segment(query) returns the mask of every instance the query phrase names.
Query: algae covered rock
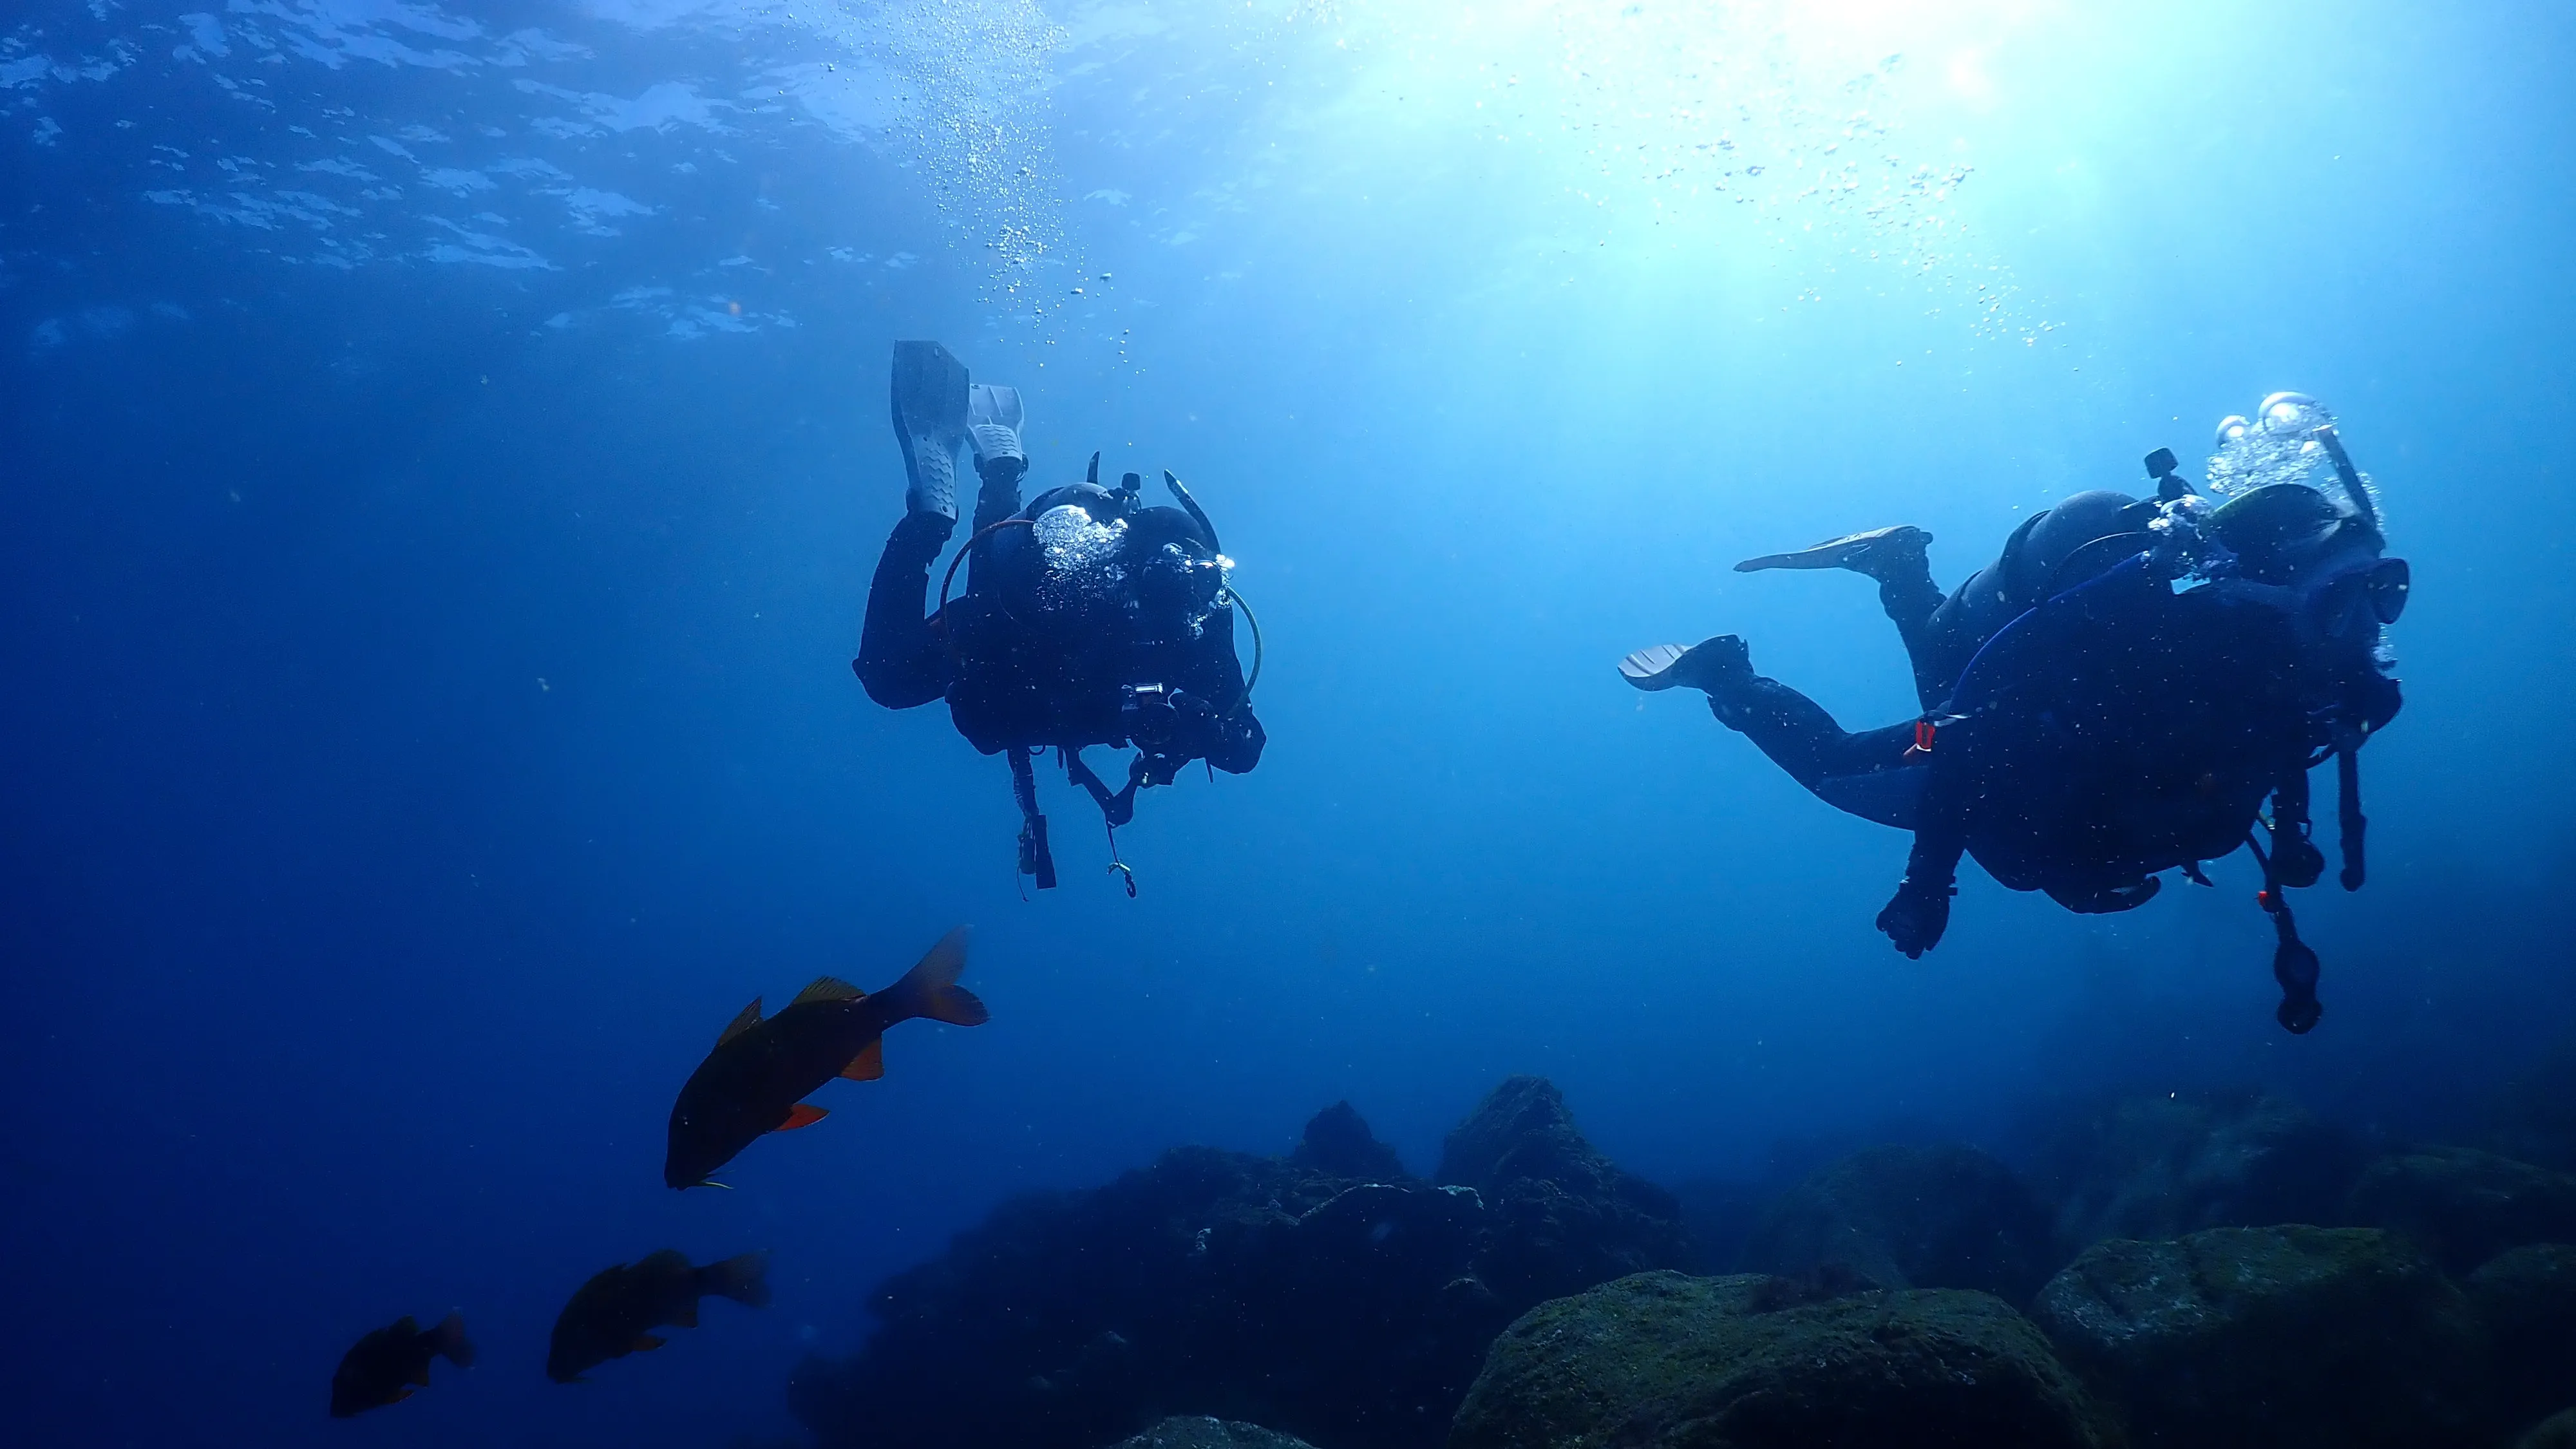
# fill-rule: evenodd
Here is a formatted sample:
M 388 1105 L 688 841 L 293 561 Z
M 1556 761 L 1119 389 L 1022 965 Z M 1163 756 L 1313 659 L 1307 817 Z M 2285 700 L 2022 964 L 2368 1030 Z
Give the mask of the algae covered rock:
M 2056 1124 L 2034 1162 L 2034 1185 L 2053 1206 L 2059 1243 L 2069 1254 L 2107 1238 L 2166 1239 L 2213 1227 L 2333 1222 L 2366 1156 L 2354 1138 L 2286 1099 L 2261 1093 L 2239 1091 L 2119 1097 L 2105 1100 Z
M 1748 1269 L 1788 1276 L 1853 1279 L 1888 1288 L 1933 1287 L 1982 1289 L 2024 1303 L 2054 1269 L 2049 1222 L 2026 1188 L 2003 1163 L 1970 1146 L 1944 1145 L 1928 1147 L 1872 1147 L 1817 1172 L 1774 1202 L 1763 1216 L 1742 1258 Z
M 1303 1440 L 1255 1425 L 1206 1417 L 1169 1417 L 1131 1438 L 1119 1442 L 1113 1449 L 1313 1449 Z
M 2090 1449 L 2112 1442 L 2082 1388 L 2027 1320 L 1990 1294 L 1949 1290 L 1877 1291 L 1763 1311 L 1776 1281 L 1760 1275 L 1709 1279 L 1659 1271 L 1633 1276 L 1534 1309 L 1498 1338 L 1451 1428 L 1449 1449 L 1748 1449 L 1827 1444 L 1843 1449 Z
M 2576 1395 L 2576 1244 L 2532 1244 L 2508 1250 L 2478 1269 L 2464 1284 L 2487 1331 L 2505 1404 L 2524 1417 L 2562 1407 Z
M 1679 1203 L 1668 1191 L 1620 1169 L 1583 1138 L 1555 1085 L 1542 1078 L 1518 1075 L 1504 1080 L 1447 1138 L 1436 1182 L 1474 1188 L 1492 1217 L 1490 1249 L 1480 1257 L 1480 1275 L 1513 1313 L 1548 1298 L 1562 1296 L 1633 1272 L 1681 1266 L 1691 1260 Z
M 854 1357 L 805 1360 L 789 1385 L 790 1406 L 825 1449 L 947 1449 L 956 1445 L 1009 1445 L 1013 1449 L 1096 1449 L 1179 1412 L 1269 1425 L 1336 1449 L 1411 1449 L 1438 1443 L 1494 1337 L 1550 1283 L 1586 1287 L 1633 1267 L 1683 1262 L 1678 1219 L 1655 1214 L 1655 1191 L 1612 1166 L 1576 1133 L 1552 1086 L 1519 1078 L 1501 1096 L 1515 1109 L 1469 1119 L 1492 1151 L 1476 1186 L 1439 1187 L 1407 1176 L 1346 1104 L 1320 1112 L 1288 1159 L 1187 1147 L 1095 1190 L 1034 1196 L 1005 1205 L 936 1259 L 890 1278 L 871 1298 L 880 1326 Z
M 2554 1415 L 2535 1427 L 2516 1442 L 2515 1449 L 2576 1449 L 2576 1407 Z
M 2064 1359 L 2125 1410 L 2136 1444 L 2254 1449 L 2390 1449 L 2470 1444 L 2491 1427 L 2492 1396 L 2479 1323 L 2466 1296 L 2411 1245 L 2377 1230 L 2288 1227 L 2211 1230 L 2164 1242 L 2109 1241 L 2087 1250 L 2042 1289 L 2032 1314 Z
M 2507 1249 L 2536 1242 L 2576 1242 L 2576 1177 L 2471 1148 L 2430 1148 L 2382 1157 L 2371 1164 L 2352 1188 L 2344 1210 L 2347 1222 L 2392 1230 L 2407 1236 L 2451 1272 L 2465 1272 Z

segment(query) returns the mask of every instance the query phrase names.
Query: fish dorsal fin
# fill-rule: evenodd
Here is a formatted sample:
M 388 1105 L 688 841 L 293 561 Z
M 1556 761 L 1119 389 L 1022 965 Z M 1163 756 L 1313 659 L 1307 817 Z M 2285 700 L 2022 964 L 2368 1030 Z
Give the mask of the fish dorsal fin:
M 721 1032 L 716 1045 L 720 1048 L 761 1022 L 762 999 L 756 997 Z
M 682 1273 L 690 1271 L 692 1266 L 687 1257 L 677 1249 L 665 1248 L 652 1253 L 633 1264 L 633 1271 L 643 1274 Z
M 819 977 L 800 992 L 791 1004 L 798 1005 L 819 1002 L 852 1001 L 864 999 L 865 993 L 851 984 L 834 977 L 828 975 Z
M 841 1078 L 854 1081 L 872 1081 L 884 1076 L 882 1037 L 869 1042 L 847 1065 L 839 1074 Z

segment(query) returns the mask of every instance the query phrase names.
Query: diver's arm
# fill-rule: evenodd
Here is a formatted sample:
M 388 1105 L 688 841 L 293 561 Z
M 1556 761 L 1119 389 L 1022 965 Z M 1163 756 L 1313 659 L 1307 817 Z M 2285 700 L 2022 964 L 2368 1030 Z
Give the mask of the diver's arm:
M 898 523 L 885 547 L 872 580 L 864 619 L 860 654 L 852 665 L 871 699 L 887 708 L 906 709 L 943 697 L 949 678 L 947 651 L 926 617 L 930 570 L 954 528 L 954 520 L 932 513 L 911 513 Z
M 1946 930 L 1958 862 L 1964 851 L 1963 838 L 1955 833 L 1918 827 L 1906 874 L 1887 906 L 1880 913 L 1875 923 L 1901 953 L 1914 960 L 1938 944 Z
M 2304 757 L 2286 762 L 2272 797 L 2272 814 L 2269 829 L 2273 873 L 2283 885 L 2295 888 L 2311 887 L 2321 877 L 2325 864 L 2321 850 L 2312 843 L 2310 820 L 2310 782 Z

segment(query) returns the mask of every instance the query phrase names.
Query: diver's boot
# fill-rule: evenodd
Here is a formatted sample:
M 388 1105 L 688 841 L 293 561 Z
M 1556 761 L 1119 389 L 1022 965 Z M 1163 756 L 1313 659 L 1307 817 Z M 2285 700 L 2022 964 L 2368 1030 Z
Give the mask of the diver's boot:
M 1844 569 L 1884 582 L 1902 575 L 1926 570 L 1926 549 L 1933 539 L 1928 532 L 1910 525 L 1897 525 L 1827 540 L 1806 549 L 1751 558 L 1734 565 L 1735 571 L 1747 573 L 1775 569 Z
M 969 436 L 978 475 L 982 481 L 974 521 L 978 531 L 1016 514 L 1020 509 L 1019 484 L 1028 466 L 1019 433 L 1025 414 L 1016 388 L 975 383 L 969 388 Z
M 1619 663 L 1619 672 L 1634 688 L 1653 693 L 1678 686 L 1700 689 L 1714 696 L 1720 691 L 1753 678 L 1747 646 L 1739 636 L 1721 634 L 1692 647 L 1668 644 L 1655 646 L 1626 655 Z
M 907 473 L 906 505 L 910 514 L 941 516 L 953 523 L 957 517 L 955 463 L 957 451 L 968 438 L 968 376 L 966 368 L 938 342 L 898 342 L 894 349 L 891 393 L 893 424 L 902 447 Z

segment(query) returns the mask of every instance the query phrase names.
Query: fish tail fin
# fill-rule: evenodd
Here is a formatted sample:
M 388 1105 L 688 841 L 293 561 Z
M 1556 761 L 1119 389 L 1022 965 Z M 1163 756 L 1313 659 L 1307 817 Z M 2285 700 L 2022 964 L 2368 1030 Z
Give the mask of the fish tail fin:
M 769 1255 L 765 1250 L 756 1250 L 707 1265 L 701 1271 L 701 1291 L 726 1297 L 754 1308 L 768 1307 L 771 1296 L 766 1277 Z
M 475 1347 L 465 1333 L 461 1312 L 452 1312 L 430 1331 L 433 1350 L 460 1368 L 471 1368 L 475 1356 Z
M 968 928 L 961 926 L 948 933 L 887 993 L 895 998 L 896 1018 L 923 1017 L 959 1026 L 977 1026 L 989 1020 L 989 1011 L 976 995 L 957 984 L 967 960 Z

